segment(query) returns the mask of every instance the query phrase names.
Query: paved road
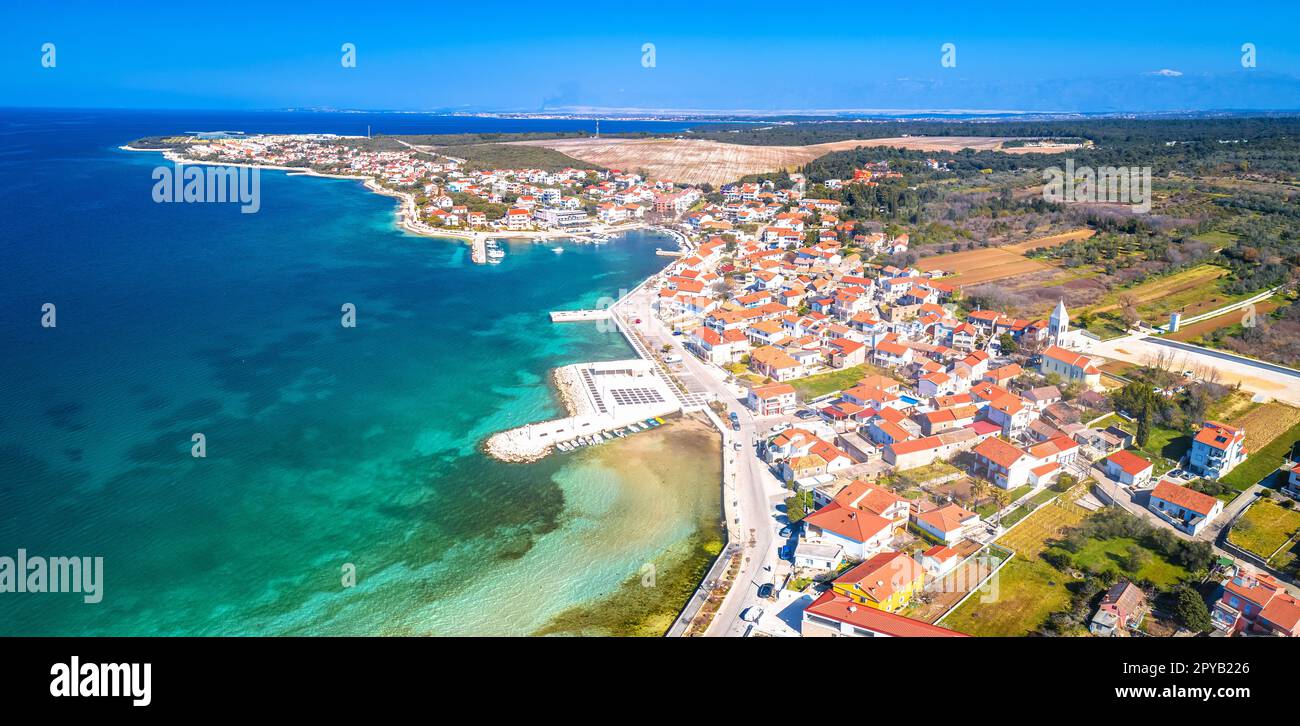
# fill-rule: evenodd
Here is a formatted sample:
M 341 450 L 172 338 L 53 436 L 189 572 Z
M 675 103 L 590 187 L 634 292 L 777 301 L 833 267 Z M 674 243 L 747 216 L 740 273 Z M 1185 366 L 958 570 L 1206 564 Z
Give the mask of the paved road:
M 739 515 L 739 523 L 732 517 L 727 523 L 732 541 L 741 542 L 746 558 L 736 581 L 707 632 L 709 636 L 742 636 L 747 626 L 739 617 L 744 608 L 759 603 L 756 592 L 759 585 L 770 581 L 776 561 L 776 504 L 782 501 L 782 485 L 758 458 L 752 444 L 758 432 L 766 429 L 743 404 L 738 387 L 726 383 L 727 373 L 700 360 L 684 348 L 682 337 L 672 336 L 650 309 L 649 304 L 655 293 L 647 286 L 632 295 L 626 303 L 637 311 L 632 317 L 643 321 L 633 326 L 647 338 L 654 351 L 668 342 L 683 359 L 678 377 L 692 391 L 706 391 L 713 394 L 739 416 L 740 431 L 733 431 L 725 420 L 724 447 L 724 496 L 730 509 Z M 742 444 L 738 452 L 733 445 L 737 440 Z
M 1180 327 L 1216 317 L 1250 306 L 1263 301 L 1283 290 L 1284 286 L 1278 286 L 1243 300 L 1225 305 L 1211 311 L 1184 318 L 1180 323 Z M 1154 327 L 1160 330 L 1167 331 L 1168 323 Z
M 1220 381 L 1229 384 L 1240 383 L 1243 389 L 1265 395 L 1281 402 L 1300 406 L 1300 383 L 1293 372 L 1266 363 L 1233 357 L 1192 346 L 1170 345 L 1176 341 L 1149 338 L 1144 335 L 1132 335 L 1094 343 L 1088 353 L 1142 365 L 1148 364 L 1159 355 L 1167 355 L 1172 347 L 1178 349 L 1174 364 L 1177 370 L 1215 369 L 1220 375 Z

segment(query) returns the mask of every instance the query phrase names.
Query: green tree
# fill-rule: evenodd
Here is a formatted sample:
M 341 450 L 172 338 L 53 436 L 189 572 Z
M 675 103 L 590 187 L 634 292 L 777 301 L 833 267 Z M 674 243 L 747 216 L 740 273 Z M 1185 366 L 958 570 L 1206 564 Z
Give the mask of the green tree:
M 1178 586 L 1175 595 L 1174 614 L 1178 622 L 1184 627 L 1194 632 L 1204 632 L 1210 629 L 1211 621 L 1209 612 L 1204 600 L 1196 590 L 1186 585 Z
M 1144 407 L 1138 415 L 1137 428 L 1135 440 L 1139 448 L 1145 448 L 1150 438 L 1151 412 L 1149 407 Z
M 813 497 L 810 491 L 797 492 L 795 495 L 785 499 L 787 517 L 790 523 L 795 523 L 803 520 L 813 509 Z

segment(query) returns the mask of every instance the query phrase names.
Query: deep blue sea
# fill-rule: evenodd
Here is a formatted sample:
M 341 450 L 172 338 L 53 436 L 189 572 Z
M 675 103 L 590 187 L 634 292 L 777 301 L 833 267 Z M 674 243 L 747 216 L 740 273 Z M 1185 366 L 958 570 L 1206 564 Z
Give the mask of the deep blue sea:
M 482 440 L 493 432 L 560 413 L 548 372 L 561 364 L 631 355 L 623 339 L 586 324 L 553 325 L 545 315 L 551 309 L 579 307 L 632 286 L 665 264 L 653 251 L 668 240 L 638 232 L 603 246 L 567 244 L 562 255 L 545 245 L 513 242 L 503 265 L 472 266 L 464 243 L 406 235 L 394 226 L 395 200 L 369 193 L 357 182 L 261 173 L 261 210 L 243 215 L 234 204 L 161 204 L 153 202 L 151 172 L 162 156 L 117 148 L 140 136 L 195 131 L 395 133 L 586 129 L 584 122 L 500 120 L 393 114 L 0 110 L 0 555 L 103 556 L 104 601 L 86 605 L 77 594 L 0 594 L 0 634 L 524 634 L 560 611 L 599 598 L 691 532 L 701 515 L 717 507 L 716 477 L 704 466 L 699 482 L 618 470 L 599 452 L 555 457 L 527 466 L 500 464 L 479 453 Z M 680 128 L 665 124 L 604 122 L 601 131 Z M 344 303 L 357 306 L 356 328 L 339 325 Z M 206 437 L 206 458 L 190 456 L 194 433 Z M 41 327 L 44 304 L 55 304 L 57 326 Z M 357 586 L 342 587 L 346 564 L 356 566 Z

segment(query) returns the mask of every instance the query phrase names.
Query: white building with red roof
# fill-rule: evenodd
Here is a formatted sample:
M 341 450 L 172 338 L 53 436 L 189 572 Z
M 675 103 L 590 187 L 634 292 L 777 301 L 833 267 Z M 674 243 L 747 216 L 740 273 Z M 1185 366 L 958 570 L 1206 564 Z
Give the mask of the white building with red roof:
M 1051 345 L 1041 353 L 1040 372 L 1045 375 L 1056 374 L 1064 381 L 1081 383 L 1089 388 L 1097 388 L 1100 384 L 1101 371 L 1095 362 L 1088 356 L 1074 352 L 1056 345 Z
M 1119 450 L 1105 458 L 1103 462 L 1103 469 L 1108 477 L 1130 487 L 1141 488 L 1149 481 L 1153 470 L 1153 464 L 1145 459 L 1127 450 Z
M 978 515 L 952 502 L 941 507 L 916 515 L 914 521 L 916 527 L 933 538 L 946 545 L 952 545 L 967 537 L 972 530 L 980 525 L 981 519 Z
M 884 549 L 892 539 L 896 525 L 894 521 L 865 510 L 843 504 L 833 500 L 830 504 L 805 517 L 807 536 L 809 540 L 841 546 L 846 556 L 855 559 L 865 559 Z
M 1195 537 L 1223 511 L 1223 502 L 1214 497 L 1163 479 L 1152 491 L 1148 505 L 1148 509 L 1177 529 Z
M 1219 479 L 1244 460 L 1247 455 L 1245 444 L 1246 431 L 1210 420 L 1203 424 L 1201 431 L 1194 437 L 1189 453 L 1189 468 L 1195 473 L 1206 478 Z
M 846 596 L 827 590 L 802 612 L 801 635 L 808 637 L 969 637 L 955 631 L 864 605 L 859 605 Z

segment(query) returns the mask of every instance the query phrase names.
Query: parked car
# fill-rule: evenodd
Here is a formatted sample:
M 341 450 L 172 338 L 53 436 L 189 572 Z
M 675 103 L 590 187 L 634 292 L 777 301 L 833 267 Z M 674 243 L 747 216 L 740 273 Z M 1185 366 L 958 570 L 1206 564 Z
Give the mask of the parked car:
M 756 606 L 750 606 L 741 612 L 741 619 L 747 622 L 756 622 L 761 618 L 764 613 L 763 609 Z
M 732 427 L 734 431 L 740 431 L 741 427 L 738 421 L 735 421 L 732 423 Z
M 734 449 L 737 451 L 741 451 L 743 448 L 743 444 L 740 440 L 736 440 L 733 445 Z
M 791 424 L 786 422 L 782 422 L 772 427 L 769 431 L 769 435 L 775 435 L 792 428 Z
M 729 413 L 729 419 L 734 422 L 738 420 L 738 416 L 736 412 L 732 411 L 730 412 Z
M 793 525 L 788 525 L 779 530 L 779 536 L 785 538 L 790 537 L 793 533 Z
M 800 410 L 795 414 L 797 418 L 805 420 L 816 416 L 815 412 L 808 410 Z
M 765 583 L 760 585 L 757 591 L 758 597 L 764 599 L 770 599 L 774 592 L 775 588 L 772 583 Z
M 682 336 L 683 332 L 679 330 L 675 330 L 671 332 L 673 336 Z

